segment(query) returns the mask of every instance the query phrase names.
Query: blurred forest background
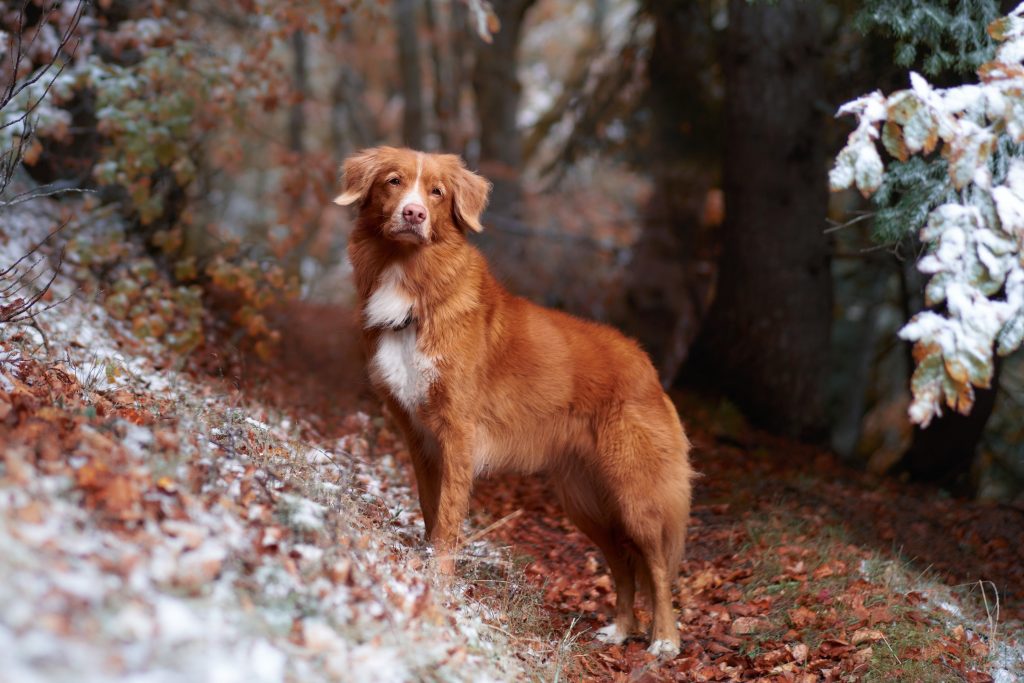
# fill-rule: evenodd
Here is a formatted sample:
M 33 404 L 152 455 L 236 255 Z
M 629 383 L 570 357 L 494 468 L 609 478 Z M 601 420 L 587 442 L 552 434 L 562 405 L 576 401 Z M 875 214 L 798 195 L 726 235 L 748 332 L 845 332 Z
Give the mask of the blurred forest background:
M 162 340 L 185 356 L 201 348 L 212 327 L 202 311 L 218 310 L 217 328 L 239 345 L 269 357 L 290 344 L 278 312 L 284 300 L 347 305 L 352 298 L 344 251 L 351 216 L 332 204 L 341 160 L 362 147 L 385 143 L 460 154 L 495 185 L 479 244 L 508 288 L 538 302 L 618 325 L 644 343 L 667 385 L 705 391 L 723 424 L 744 419 L 779 434 L 830 446 L 844 459 L 868 470 L 930 481 L 989 500 L 1018 503 L 1024 487 L 1024 362 L 1019 352 L 1003 357 L 960 414 L 948 409 L 923 430 L 908 419 L 915 358 L 897 332 L 925 305 L 925 279 L 915 265 L 926 250 L 917 235 L 927 213 L 894 228 L 885 204 L 910 193 L 906 185 L 872 201 L 851 190 L 829 194 L 828 175 L 855 122 L 834 116 L 842 104 L 867 92 L 907 89 L 909 70 L 921 72 L 938 88 L 978 81 L 974 71 L 994 56 L 998 39 L 985 29 L 1015 4 L 990 0 L 855 0 L 751 2 L 744 0 L 292 0 L 106 0 L 52 3 L 34 0 L 0 5 L 2 198 L 6 204 L 85 192 L 85 202 L 66 218 L 67 268 L 100 272 L 113 286 L 94 294 L 141 335 Z M 126 240 L 145 244 L 151 257 L 143 263 L 120 261 Z M 174 285 L 152 287 L 154 271 L 172 274 Z

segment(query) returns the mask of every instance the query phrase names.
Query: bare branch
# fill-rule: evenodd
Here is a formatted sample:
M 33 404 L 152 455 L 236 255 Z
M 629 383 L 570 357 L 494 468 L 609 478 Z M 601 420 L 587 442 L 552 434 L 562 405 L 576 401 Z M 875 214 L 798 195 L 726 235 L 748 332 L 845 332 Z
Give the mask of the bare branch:
M 56 228 L 52 231 L 37 244 L 19 258 L 10 266 L 6 269 L 0 272 L 0 278 L 7 277 L 22 261 L 31 256 L 53 237 L 63 230 L 68 225 L 68 221 L 64 221 Z
M 24 12 L 28 2 L 26 2 L 19 14 L 19 23 L 17 39 L 17 48 L 11 81 L 0 100 L 0 110 L 5 107 L 26 88 L 34 84 L 43 78 L 57 62 L 69 44 L 83 16 L 85 4 L 85 0 L 79 0 L 73 13 L 72 18 L 62 35 L 49 61 L 40 69 L 34 72 L 20 84 L 17 79 L 17 74 L 27 49 L 23 49 L 22 38 L 24 31 Z M 33 46 L 39 34 L 57 8 L 57 3 L 53 3 L 38 25 L 28 48 Z M 80 40 L 75 42 L 68 59 L 73 58 L 80 44 Z M 61 63 L 58 68 L 58 72 L 50 82 L 50 86 L 63 69 L 66 63 Z M 47 85 L 46 93 L 50 89 Z
M 0 305 L 0 324 L 18 322 L 30 319 L 36 314 L 31 310 L 47 293 L 58 275 L 63 262 L 65 250 L 62 246 L 57 263 L 48 281 L 38 292 L 27 299 L 17 299 L 9 305 Z M 43 311 L 48 310 L 67 300 L 70 296 L 58 301 L 44 307 Z
M 825 234 L 829 234 L 838 231 L 874 217 L 878 212 L 862 212 L 851 220 L 841 223 L 829 219 L 828 222 L 831 225 L 822 232 Z
M 86 188 L 70 187 L 52 187 L 48 188 L 45 186 L 21 193 L 10 200 L 6 201 L 0 201 L 0 208 L 6 208 L 40 198 L 50 197 L 68 193 L 91 194 L 95 194 L 96 190 Z

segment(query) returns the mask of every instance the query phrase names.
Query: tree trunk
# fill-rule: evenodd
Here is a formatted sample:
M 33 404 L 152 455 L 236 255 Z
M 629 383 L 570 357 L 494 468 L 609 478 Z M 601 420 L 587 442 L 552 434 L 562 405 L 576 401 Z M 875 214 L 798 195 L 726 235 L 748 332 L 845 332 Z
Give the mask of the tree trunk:
M 969 493 L 968 475 L 985 428 L 993 412 L 998 391 L 1002 362 L 997 358 L 991 388 L 976 390 L 975 403 L 970 413 L 965 416 L 950 410 L 932 421 L 926 430 L 915 426 L 911 444 L 895 471 L 909 474 L 914 479 L 938 483 L 956 488 L 958 493 Z
M 289 150 L 300 154 L 304 149 L 303 140 L 303 135 L 305 127 L 305 106 L 309 95 L 307 57 L 308 50 L 305 35 L 300 31 L 294 31 L 291 37 L 293 57 L 293 86 L 298 98 L 290 106 L 288 128 Z
M 486 220 L 498 223 L 522 218 L 521 206 L 522 194 L 519 178 L 522 150 L 522 143 L 516 122 L 521 88 L 517 76 L 517 50 L 525 15 L 534 0 L 494 0 L 492 6 L 500 22 L 500 30 L 494 34 L 492 44 L 480 44 L 477 49 L 473 80 L 480 131 L 479 171 L 494 183 Z
M 825 393 L 831 314 L 831 288 L 828 241 L 823 233 L 827 204 L 822 112 L 814 105 L 822 89 L 822 51 L 817 3 L 783 0 L 773 4 L 731 0 L 724 72 L 726 82 L 724 186 L 726 207 L 717 294 L 688 367 L 733 398 L 753 421 L 777 433 L 820 442 L 827 437 Z
M 709 248 L 714 236 L 703 216 L 709 190 L 718 182 L 721 132 L 720 103 L 713 94 L 706 75 L 713 72 L 716 59 L 715 38 L 703 3 L 688 1 L 669 2 L 648 0 L 644 6 L 655 22 L 655 34 L 648 62 L 650 85 L 645 99 L 652 116 L 651 133 L 645 144 L 655 187 L 663 190 L 654 193 L 645 213 L 644 229 L 636 245 L 626 285 L 628 308 L 622 327 L 638 339 L 651 356 L 664 384 L 672 382 L 687 354 L 706 310 L 711 286 L 707 272 L 702 272 L 701 263 L 710 259 Z
M 427 23 L 430 30 L 430 42 L 434 75 L 434 110 L 437 121 L 437 129 L 440 136 L 440 144 L 443 151 L 450 152 L 457 152 L 457 131 L 461 82 L 457 80 L 452 51 L 453 37 L 451 12 L 439 12 L 438 0 L 426 0 L 425 5 Z
M 363 96 L 367 87 L 360 74 L 344 56 L 338 62 L 338 70 L 331 91 L 331 118 L 329 131 L 332 149 L 338 159 L 343 159 L 352 151 L 371 145 L 380 138 L 375 118 L 367 107 Z M 348 43 L 346 50 L 357 49 L 352 31 L 352 22 L 346 22 L 342 28 L 342 39 Z
M 476 37 L 469 29 L 468 10 L 465 3 L 459 0 L 454 0 L 450 5 L 450 21 L 449 28 L 451 39 L 450 45 L 453 82 L 457 84 L 456 97 L 456 111 L 458 115 L 453 132 L 451 152 L 461 153 L 464 158 L 468 158 L 467 143 L 474 137 L 474 133 L 462 118 L 464 110 L 463 99 L 464 90 L 471 79 L 471 70 L 469 63 L 473 56 L 472 49 L 466 50 L 467 45 L 471 48 Z
M 415 149 L 423 149 L 426 141 L 426 128 L 424 119 L 423 92 L 417 12 L 418 0 L 394 0 L 394 17 L 396 26 L 399 57 L 399 69 L 403 102 L 403 143 Z
M 994 410 L 1003 362 L 997 355 L 990 389 L 976 390 L 975 403 L 969 415 L 965 416 L 948 409 L 925 429 L 915 426 L 910 446 L 894 469 L 898 473 L 904 473 L 914 479 L 954 486 L 961 493 L 968 493 L 968 474 L 986 426 Z M 905 320 L 910 320 L 914 313 L 925 309 L 924 291 L 928 279 L 917 268 L 915 259 L 905 259 L 901 264 L 901 283 Z M 912 373 L 915 367 L 911 343 L 904 343 L 908 369 Z M 910 253 L 920 253 L 921 243 L 914 238 Z

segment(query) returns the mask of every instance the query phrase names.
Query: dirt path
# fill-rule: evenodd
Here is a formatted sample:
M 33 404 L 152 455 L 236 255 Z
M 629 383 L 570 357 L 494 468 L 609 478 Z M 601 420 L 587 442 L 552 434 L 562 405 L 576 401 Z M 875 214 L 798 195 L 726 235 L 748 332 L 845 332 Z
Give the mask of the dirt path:
M 486 536 L 493 542 L 508 544 L 522 560 L 526 579 L 541 591 L 548 638 L 566 637 L 576 645 L 569 679 L 608 680 L 827 680 L 991 680 L 977 669 L 990 668 L 997 641 L 974 626 L 992 617 L 998 590 L 1000 642 L 1013 642 L 1017 620 L 1024 616 L 1024 545 L 1021 533 L 1024 511 L 1011 507 L 987 506 L 949 498 L 934 489 L 876 480 L 840 465 L 832 455 L 742 428 L 718 430 L 710 402 L 680 395 L 676 400 L 695 445 L 694 464 L 704 476 L 697 482 L 687 556 L 678 582 L 683 648 L 681 656 L 660 666 L 646 654 L 641 637 L 617 647 L 595 646 L 586 632 L 601 627 L 615 600 L 606 567 L 595 547 L 560 513 L 541 476 L 492 478 L 476 486 L 471 521 L 478 529 L 508 517 Z M 346 414 L 358 408 L 379 416 L 379 403 L 367 392 L 350 312 L 333 308 L 298 305 L 286 314 L 282 359 L 275 365 L 250 364 L 237 376 L 250 378 L 243 388 L 306 420 L 321 436 L 330 437 Z M 957 600 L 949 614 L 934 605 Z

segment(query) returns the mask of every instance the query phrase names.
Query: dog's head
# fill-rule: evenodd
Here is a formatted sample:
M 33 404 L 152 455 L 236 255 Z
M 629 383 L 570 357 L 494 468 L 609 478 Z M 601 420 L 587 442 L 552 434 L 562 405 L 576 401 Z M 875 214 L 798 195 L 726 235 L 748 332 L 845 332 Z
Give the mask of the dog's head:
M 358 204 L 361 219 L 378 228 L 382 236 L 390 240 L 420 245 L 438 241 L 470 231 L 481 232 L 480 217 L 487 203 L 490 182 L 468 170 L 458 156 L 427 153 L 389 147 L 378 147 L 359 152 L 346 160 L 343 167 L 344 192 L 333 201 L 341 205 Z

